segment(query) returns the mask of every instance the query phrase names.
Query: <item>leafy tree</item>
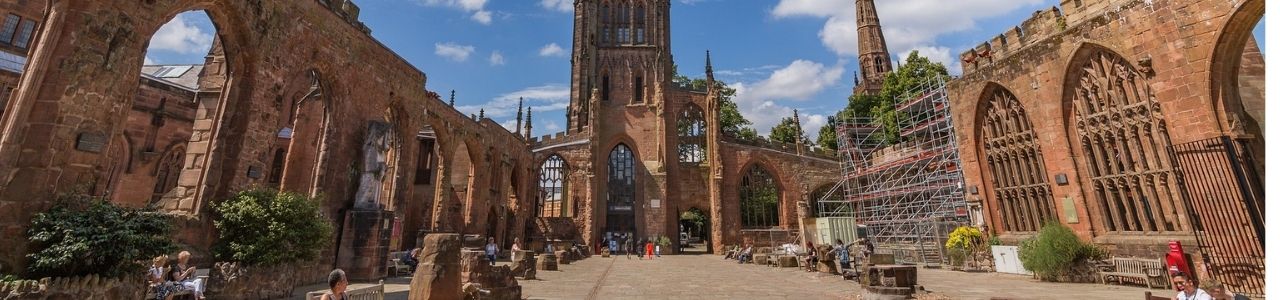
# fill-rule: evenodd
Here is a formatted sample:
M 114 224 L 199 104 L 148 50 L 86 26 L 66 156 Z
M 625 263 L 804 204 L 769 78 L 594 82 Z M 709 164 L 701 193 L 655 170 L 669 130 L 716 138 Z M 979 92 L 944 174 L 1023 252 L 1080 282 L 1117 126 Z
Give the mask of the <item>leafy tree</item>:
M 820 128 L 817 143 L 817 145 L 823 148 L 831 150 L 838 150 L 838 139 L 836 129 L 836 116 L 829 116 L 825 125 Z
M 262 188 L 257 188 L 238 193 L 230 199 L 213 205 L 216 213 L 215 226 L 218 232 L 218 241 L 213 250 L 216 257 L 222 260 L 232 260 L 251 265 L 270 265 L 291 263 L 316 259 L 320 250 L 326 246 L 333 232 L 332 225 L 321 215 L 320 200 L 299 194 Z
M 28 270 L 34 277 L 67 277 L 94 274 L 110 277 L 132 276 L 146 269 L 139 263 L 175 250 L 176 246 L 171 237 L 172 225 L 168 217 L 152 209 L 134 209 L 117 206 L 103 199 L 80 193 L 61 195 L 50 210 L 35 215 L 28 232 L 30 240 L 38 250 L 26 256 L 32 260 Z
M 769 139 L 772 141 L 782 143 L 795 143 L 797 136 L 804 135 L 797 119 L 793 117 L 786 117 L 777 125 L 772 128 L 770 132 Z M 814 143 L 807 136 L 803 136 L 802 138 L 804 145 L 811 145 Z
M 718 118 L 721 132 L 729 136 L 741 139 L 749 139 L 758 138 L 758 133 L 749 125 L 753 124 L 742 116 L 736 103 L 731 99 L 737 95 L 737 90 L 730 87 L 722 81 L 715 81 L 716 87 L 719 91 L 717 101 L 720 107 Z M 707 86 L 707 82 L 706 78 L 694 79 L 678 74 L 673 74 L 673 83 L 683 88 L 691 90 L 706 90 Z

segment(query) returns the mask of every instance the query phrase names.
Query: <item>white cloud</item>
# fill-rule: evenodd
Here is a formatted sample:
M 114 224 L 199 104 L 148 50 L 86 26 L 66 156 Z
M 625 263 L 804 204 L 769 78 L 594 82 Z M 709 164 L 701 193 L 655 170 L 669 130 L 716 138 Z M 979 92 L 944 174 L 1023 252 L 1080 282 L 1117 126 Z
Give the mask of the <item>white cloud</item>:
M 1003 17 L 1023 7 L 1048 5 L 1047 0 L 895 0 L 875 3 L 889 51 L 902 51 L 911 49 L 935 46 L 939 36 L 949 33 L 961 32 L 975 29 L 978 20 Z M 851 0 L 780 0 L 770 13 L 775 17 L 815 17 L 828 19 L 818 35 L 828 49 L 842 56 L 853 56 L 857 55 L 856 8 Z
M 157 50 L 174 52 L 182 54 L 206 54 L 211 47 L 214 37 L 212 33 L 204 31 L 188 19 L 194 16 L 190 14 L 179 14 L 174 18 L 157 30 L 150 41 L 148 52 Z
M 738 96 L 734 99 L 744 117 L 753 123 L 753 128 L 763 135 L 767 135 L 769 130 L 784 118 L 792 116 L 789 112 L 793 109 L 781 101 L 802 102 L 827 89 L 840 84 L 846 62 L 842 60 L 832 67 L 806 60 L 795 60 L 788 66 L 775 70 L 767 79 L 749 83 L 737 82 L 728 85 L 738 91 Z M 825 121 L 825 116 L 818 114 L 801 113 L 802 127 L 809 136 L 816 137 L 817 131 Z
M 498 51 L 493 51 L 489 57 L 489 61 L 490 65 L 496 66 L 501 65 L 505 65 L 506 61 L 505 62 L 505 57 Z
M 515 119 L 511 119 L 501 123 L 501 126 L 505 128 L 509 131 L 515 131 L 519 128 L 516 128 L 517 122 Z
M 492 18 L 492 12 L 485 10 L 486 0 L 418 0 L 419 3 L 426 6 L 445 7 L 457 9 L 471 14 L 471 19 L 479 23 L 486 25 L 491 24 Z
M 538 136 L 556 133 L 564 130 L 563 126 L 559 123 L 551 120 L 543 119 L 540 124 L 542 125 L 536 129 L 538 133 L 533 134 Z
M 487 117 L 500 118 L 514 116 L 520 100 L 524 98 L 524 106 L 536 112 L 563 110 L 569 104 L 570 90 L 568 85 L 548 84 L 546 85 L 530 87 L 498 96 L 485 103 L 477 105 L 467 105 L 459 106 L 458 110 L 466 114 L 477 113 L 480 109 L 484 109 Z
M 155 65 L 158 63 L 150 57 L 149 56 L 145 56 L 144 59 L 144 65 Z
M 555 56 L 560 57 L 566 55 L 566 51 L 560 46 L 556 43 L 551 43 L 541 48 L 538 55 L 545 57 L 550 57 Z
M 541 0 L 539 5 L 546 9 L 561 12 L 574 12 L 573 0 Z
M 477 22 L 482 24 L 487 25 L 491 24 L 492 20 L 492 13 L 488 11 L 478 11 L 473 14 L 471 18 Z
M 474 46 L 469 46 L 459 45 L 453 42 L 443 43 L 435 43 L 435 54 L 442 57 L 458 62 L 466 61 L 475 50 Z

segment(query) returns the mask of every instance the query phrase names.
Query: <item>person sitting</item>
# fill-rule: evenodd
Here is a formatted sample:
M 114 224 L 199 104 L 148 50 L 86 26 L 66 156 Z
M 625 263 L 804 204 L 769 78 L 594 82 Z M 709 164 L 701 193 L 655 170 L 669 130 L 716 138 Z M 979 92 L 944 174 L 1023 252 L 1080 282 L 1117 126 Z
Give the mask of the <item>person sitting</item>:
M 812 242 L 807 242 L 806 246 L 806 250 L 808 254 L 806 258 L 806 271 L 813 272 L 817 271 L 816 267 L 818 262 L 818 251 L 814 246 Z
M 1202 288 L 1204 290 L 1214 299 L 1235 300 L 1250 300 L 1246 296 L 1234 293 L 1227 289 L 1225 285 L 1221 281 L 1214 279 L 1207 279 L 1203 281 Z
M 173 298 L 173 293 L 182 290 L 182 286 L 172 280 L 172 274 L 167 273 L 169 259 L 167 255 L 161 255 L 153 259 L 153 263 L 148 271 L 148 282 L 155 296 L 154 300 L 167 300 Z
M 1179 291 L 1175 296 L 1177 300 L 1210 300 L 1214 299 L 1203 289 L 1199 289 L 1195 281 L 1182 272 L 1176 272 L 1173 274 L 1172 281 L 1175 289 Z
M 321 296 L 320 300 L 347 300 L 348 298 L 345 292 L 348 286 L 348 282 L 344 271 L 340 269 L 335 269 L 328 275 L 328 283 L 331 290 L 322 296 Z
M 410 272 L 415 272 L 416 268 L 420 261 L 417 258 L 420 248 L 415 248 L 408 252 L 405 252 L 403 257 L 401 257 L 401 262 L 409 266 Z
M 196 268 L 188 263 L 191 255 L 188 251 L 181 251 L 178 255 L 178 260 L 174 268 L 170 272 L 174 274 L 175 280 L 181 284 L 186 290 L 191 290 L 195 298 L 198 300 L 204 299 L 203 290 L 203 280 L 195 277 Z
M 754 251 L 754 247 L 752 245 L 748 245 L 746 249 L 742 250 L 738 255 L 738 260 L 739 264 L 745 263 L 747 261 L 751 259 Z
M 727 259 L 736 258 L 736 255 L 739 250 L 739 246 L 735 245 L 734 245 L 725 250 L 726 254 L 723 259 Z

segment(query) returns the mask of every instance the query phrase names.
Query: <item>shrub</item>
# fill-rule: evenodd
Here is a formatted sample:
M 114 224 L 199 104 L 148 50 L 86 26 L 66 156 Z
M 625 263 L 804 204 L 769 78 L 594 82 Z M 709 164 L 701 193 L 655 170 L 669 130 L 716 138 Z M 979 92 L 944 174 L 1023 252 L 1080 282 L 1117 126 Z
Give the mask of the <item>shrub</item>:
M 50 210 L 35 215 L 28 232 L 35 251 L 27 255 L 32 261 L 28 268 L 30 275 L 38 277 L 66 277 L 96 274 L 111 277 L 117 277 L 141 273 L 145 268 L 141 262 L 149 262 L 151 258 L 175 250 L 176 246 L 171 237 L 172 224 L 167 216 L 152 209 L 135 209 L 120 207 L 102 199 L 78 193 L 59 196 Z
M 959 226 L 950 233 L 946 244 L 947 254 L 951 261 L 952 265 L 959 266 L 971 255 L 981 243 L 982 233 L 976 228 L 969 226 Z
M 213 205 L 216 216 L 214 223 L 218 234 L 218 240 L 213 249 L 215 257 L 221 260 L 235 261 L 250 265 L 270 265 L 291 263 L 317 259 L 320 250 L 327 245 L 333 231 L 332 224 L 321 215 L 320 200 L 295 193 L 256 188 L 238 193 L 230 199 Z
M 1019 258 L 1027 270 L 1033 272 L 1045 280 L 1052 281 L 1065 274 L 1070 267 L 1088 259 L 1101 259 L 1107 255 L 1105 251 L 1094 245 L 1084 243 L 1068 228 L 1058 223 L 1050 223 L 1043 226 L 1037 235 L 1022 242 L 1019 247 Z

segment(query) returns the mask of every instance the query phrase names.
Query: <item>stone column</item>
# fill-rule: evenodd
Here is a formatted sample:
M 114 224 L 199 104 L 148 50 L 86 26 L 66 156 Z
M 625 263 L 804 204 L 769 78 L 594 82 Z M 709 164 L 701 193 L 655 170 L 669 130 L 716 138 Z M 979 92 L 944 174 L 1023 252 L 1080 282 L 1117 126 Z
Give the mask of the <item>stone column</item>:
M 457 234 L 428 234 L 424 239 L 423 247 L 419 255 L 419 264 L 410 285 L 410 299 L 415 300 L 442 299 L 462 299 L 461 237 Z

